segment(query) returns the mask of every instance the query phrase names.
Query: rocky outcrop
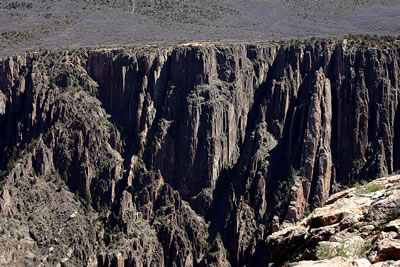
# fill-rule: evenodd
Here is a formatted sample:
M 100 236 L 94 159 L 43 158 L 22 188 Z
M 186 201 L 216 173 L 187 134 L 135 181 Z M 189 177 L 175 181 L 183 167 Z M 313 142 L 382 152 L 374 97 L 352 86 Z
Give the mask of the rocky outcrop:
M 400 176 L 385 177 L 366 184 L 355 187 L 333 195 L 328 200 L 329 204 L 324 207 L 315 209 L 311 214 L 296 225 L 292 225 L 274 233 L 267 238 L 267 243 L 271 250 L 271 262 L 282 264 L 286 262 L 295 262 L 292 266 L 311 266 L 324 264 L 350 266 L 371 266 L 371 264 L 395 261 L 399 260 L 398 231 L 399 222 L 398 218 L 399 214 L 398 208 L 399 202 Z M 340 259 L 340 257 L 350 258 L 355 260 Z
M 0 212 L 19 215 L 22 222 L 30 224 L 26 216 L 31 212 L 22 206 L 16 209 L 15 198 L 27 199 L 27 193 L 18 186 L 19 182 L 43 179 L 47 187 L 75 193 L 74 203 L 80 203 L 78 214 L 85 214 L 87 221 L 97 226 L 84 228 L 81 236 L 86 248 L 68 253 L 65 262 L 106 266 L 117 265 L 201 266 L 210 265 L 256 266 L 267 261 L 269 249 L 265 241 L 268 235 L 280 227 L 300 220 L 305 212 L 324 205 L 338 185 L 389 174 L 399 169 L 400 147 L 395 141 L 399 136 L 399 49 L 396 43 L 363 43 L 356 41 L 317 40 L 294 43 L 284 42 L 225 44 L 189 44 L 172 47 L 149 47 L 110 49 L 100 49 L 34 53 L 6 58 L 0 61 L 0 129 L 0 163 L 2 186 Z M 336 224 L 340 217 L 315 218 L 313 225 Z M 35 238 L 39 250 L 49 246 Z M 307 232 L 289 234 L 301 240 Z M 383 252 L 378 258 L 387 258 Z
M 355 260 L 338 257 L 330 260 L 309 261 L 304 261 L 292 264 L 289 265 L 292 266 L 299 266 L 297 267 L 305 266 L 303 267 L 310 266 L 317 266 L 324 267 L 322 266 L 343 267 L 348 267 L 352 266 L 359 267 L 364 267 L 371 266 L 370 262 L 368 260 L 364 259 L 357 259 Z

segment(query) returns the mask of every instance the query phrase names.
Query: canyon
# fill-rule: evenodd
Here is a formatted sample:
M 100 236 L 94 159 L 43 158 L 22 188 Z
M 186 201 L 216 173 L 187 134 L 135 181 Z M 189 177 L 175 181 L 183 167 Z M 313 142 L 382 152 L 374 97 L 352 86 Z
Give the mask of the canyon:
M 38 264 L 68 266 L 265 266 L 269 263 L 312 259 L 277 254 L 275 250 L 279 245 L 272 238 L 326 204 L 331 195 L 364 180 L 371 180 L 396 173 L 400 167 L 400 132 L 399 86 L 400 42 L 397 38 L 380 37 L 364 40 L 352 35 L 352 38 L 256 42 L 197 42 L 170 46 L 160 45 L 114 48 L 84 48 L 64 50 L 32 52 L 0 58 L 0 181 L 0 230 L 1 234 L 0 264 L 21 266 Z M 319 242 L 329 239 L 326 234 Z M 391 259 L 385 256 L 380 261 Z

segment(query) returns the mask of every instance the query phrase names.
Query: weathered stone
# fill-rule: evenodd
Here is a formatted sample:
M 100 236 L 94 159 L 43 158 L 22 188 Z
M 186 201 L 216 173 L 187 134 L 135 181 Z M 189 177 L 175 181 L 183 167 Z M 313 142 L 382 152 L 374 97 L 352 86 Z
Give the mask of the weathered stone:
M 397 213 L 394 207 L 398 207 L 397 199 L 400 188 L 400 175 L 386 180 L 386 187 L 382 191 L 386 198 L 374 198 L 374 194 L 364 194 L 366 187 L 379 183 L 382 179 L 370 183 L 359 188 L 355 188 L 333 196 L 328 205 L 314 210 L 311 214 L 296 225 L 282 229 L 270 235 L 266 241 L 271 250 L 271 261 L 278 264 L 286 262 L 295 262 L 293 266 L 308 266 L 326 264 L 331 265 L 337 264 L 351 264 L 352 260 L 347 260 L 342 263 L 338 263 L 336 259 L 331 259 L 340 256 L 344 256 L 351 259 L 363 258 L 368 257 L 368 264 L 393 260 L 399 260 L 399 244 L 398 219 L 391 220 Z M 376 220 L 371 220 L 370 214 L 376 214 Z M 313 261 L 316 259 L 324 259 L 324 261 Z
M 356 260 L 343 258 L 338 257 L 340 258 L 335 258 L 330 260 L 310 261 L 302 261 L 297 263 L 291 264 L 288 266 L 299 267 L 306 267 L 311 266 L 322 267 L 326 266 L 335 267 L 357 267 L 355 266 L 362 267 L 367 267 L 371 266 L 371 263 L 366 259 L 354 259 Z
M 35 245 L 32 255 L 38 255 L 44 264 L 53 264 L 52 254 L 73 265 L 123 265 L 166 265 L 170 266 L 217 265 L 256 266 L 267 262 L 269 246 L 265 244 L 265 239 L 273 244 L 272 259 L 277 261 L 312 259 L 318 242 L 332 240 L 341 243 L 346 235 L 352 240 L 358 235 L 371 239 L 389 222 L 398 217 L 399 197 L 393 177 L 378 181 L 386 186 L 379 192 L 361 193 L 351 190 L 329 198 L 333 184 L 346 183 L 395 172 L 399 167 L 400 147 L 396 142 L 399 136 L 399 50 L 396 44 L 386 47 L 370 43 L 363 45 L 330 40 L 320 40 L 296 45 L 280 42 L 223 44 L 178 45 L 174 47 L 141 47 L 118 49 L 95 49 L 14 56 L 0 60 L 0 167 L 6 170 L 0 208 L 2 212 L 11 212 L 15 218 L 22 217 L 22 229 L 32 228 L 29 233 Z M 283 228 L 300 220 L 308 209 L 320 207 L 297 228 Z M 38 210 L 32 203 L 46 211 L 42 218 L 34 215 L 31 222 L 24 217 Z M 61 252 L 70 250 L 54 238 L 73 245 L 70 255 L 60 257 Z M 65 225 L 61 220 L 75 211 L 80 212 Z M 10 236 L 4 239 L 12 247 L 19 243 Z M 363 234 L 359 231 L 369 224 L 375 228 Z M 395 225 L 389 225 L 387 231 L 398 235 Z M 57 211 L 61 200 L 68 202 Z M 83 225 L 80 229 L 74 224 L 81 220 Z M 274 235 L 266 236 L 273 229 Z
M 400 260 L 400 240 L 396 239 L 389 238 L 385 238 L 377 241 L 372 249 L 373 251 L 377 251 L 376 257 L 370 260 L 373 262 L 377 262 L 391 260 Z

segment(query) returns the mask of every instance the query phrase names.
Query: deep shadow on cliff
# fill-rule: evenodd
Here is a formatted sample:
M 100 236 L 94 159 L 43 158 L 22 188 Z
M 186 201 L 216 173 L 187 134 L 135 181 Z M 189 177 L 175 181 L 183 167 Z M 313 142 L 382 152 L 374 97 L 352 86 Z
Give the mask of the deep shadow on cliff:
M 372 40 L 311 40 L 294 42 L 242 43 L 233 44 L 213 43 L 166 47 L 146 47 L 34 53 L 6 58 L 0 61 L 0 163 L 2 188 L 0 202 L 0 230 L 6 243 L 1 249 L 5 256 L 1 263 L 19 265 L 31 263 L 113 266 L 206 266 L 210 265 L 235 266 L 263 266 L 269 261 L 266 238 L 283 224 L 299 221 L 310 210 L 323 205 L 330 195 L 342 186 L 390 174 L 399 170 L 400 156 L 399 137 L 399 40 L 376 38 Z

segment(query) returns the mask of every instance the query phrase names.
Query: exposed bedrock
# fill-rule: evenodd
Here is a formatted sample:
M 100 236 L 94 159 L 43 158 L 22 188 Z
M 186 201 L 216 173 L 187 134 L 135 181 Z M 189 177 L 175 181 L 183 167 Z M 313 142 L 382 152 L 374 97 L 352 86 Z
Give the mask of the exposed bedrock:
M 10 57 L 0 61 L 0 169 L 6 169 L 10 159 L 21 151 L 33 153 L 31 163 L 35 171 L 32 175 L 43 176 L 52 171 L 63 177 L 70 191 L 77 192 L 98 212 L 107 205 L 111 213 L 103 213 L 105 222 L 118 226 L 128 238 L 120 251 L 91 248 L 92 257 L 100 265 L 146 265 L 173 266 L 210 265 L 257 266 L 268 261 L 265 238 L 284 222 L 296 222 L 310 209 L 322 206 L 338 184 L 348 184 L 389 174 L 398 170 L 400 163 L 400 123 L 399 96 L 399 48 L 395 45 L 362 44 L 351 41 L 331 41 L 327 40 L 295 44 L 279 43 L 206 44 L 185 46 L 87 50 L 48 54 L 44 53 Z M 4 209 L 11 210 L 12 202 L 4 200 Z M 11 184 L 15 183 L 10 171 L 6 180 Z M 140 229 L 148 233 L 141 237 Z M 33 152 L 28 146 L 35 144 Z

